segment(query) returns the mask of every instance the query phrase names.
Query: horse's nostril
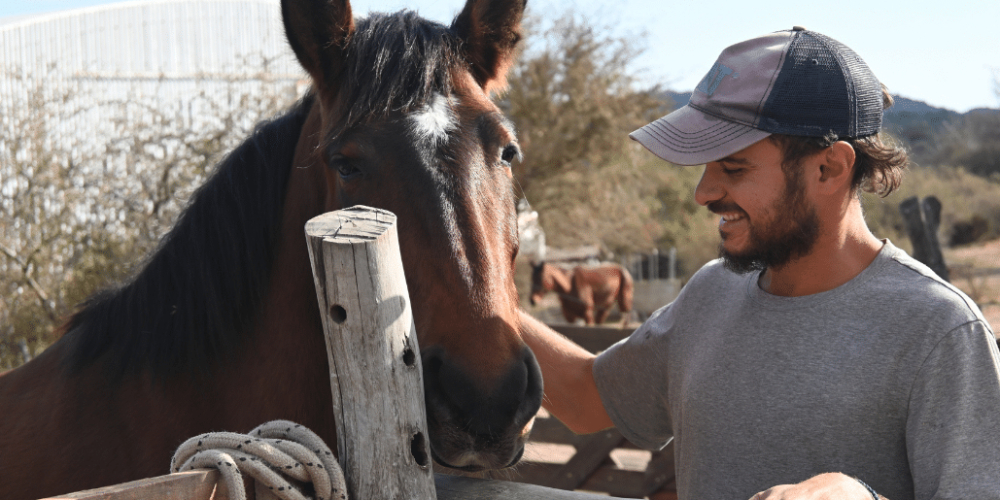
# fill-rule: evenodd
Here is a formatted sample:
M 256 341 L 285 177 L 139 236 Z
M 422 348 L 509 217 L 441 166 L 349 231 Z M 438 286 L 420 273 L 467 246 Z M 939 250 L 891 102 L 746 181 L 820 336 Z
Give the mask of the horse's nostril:
M 483 380 L 461 365 L 450 362 L 447 356 L 438 348 L 422 353 L 424 380 L 428 410 L 428 418 L 461 423 L 466 432 L 480 439 L 507 439 L 501 436 L 520 436 L 522 429 L 538 411 L 542 397 L 541 373 L 536 360 L 530 349 L 523 347 L 522 351 L 514 358 L 505 371 L 491 379 Z
M 424 372 L 425 380 L 432 379 L 436 379 L 443 366 L 443 361 L 439 348 L 428 348 L 426 349 L 421 349 L 422 353 L 422 364 Z
M 518 412 L 518 420 L 522 422 L 528 422 L 532 420 L 540 408 L 544 393 L 543 379 L 540 367 L 534 354 L 529 348 L 524 347 L 524 361 L 527 371 L 527 380 L 521 406 Z

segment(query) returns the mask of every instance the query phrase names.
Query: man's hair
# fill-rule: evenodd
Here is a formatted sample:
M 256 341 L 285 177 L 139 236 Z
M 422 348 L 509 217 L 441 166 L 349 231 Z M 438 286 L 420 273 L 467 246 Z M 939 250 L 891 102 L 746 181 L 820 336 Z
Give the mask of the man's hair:
M 864 191 L 877 194 L 881 197 L 886 197 L 901 185 L 903 172 L 909 164 L 907 152 L 904 148 L 890 142 L 883 142 L 881 132 L 858 138 L 840 138 L 832 131 L 824 136 L 815 137 L 774 134 L 768 137 L 783 149 L 783 158 L 782 167 L 787 171 L 797 167 L 803 159 L 820 151 L 841 140 L 847 142 L 855 149 L 856 157 L 852 182 L 852 189 L 856 192 Z M 883 84 L 883 110 L 893 105 L 893 99 Z

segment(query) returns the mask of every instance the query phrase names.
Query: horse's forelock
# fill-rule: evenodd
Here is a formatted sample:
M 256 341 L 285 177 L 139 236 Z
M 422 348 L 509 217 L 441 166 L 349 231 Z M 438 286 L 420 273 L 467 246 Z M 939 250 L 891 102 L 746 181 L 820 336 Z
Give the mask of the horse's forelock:
M 448 27 L 422 18 L 411 10 L 392 14 L 375 13 L 365 19 L 359 20 L 348 46 L 347 63 L 342 76 L 342 102 L 347 103 L 347 112 L 338 128 L 342 131 L 369 120 L 385 117 L 394 112 L 409 112 L 428 105 L 437 94 L 449 98 L 452 93 L 451 71 L 460 61 L 460 42 Z

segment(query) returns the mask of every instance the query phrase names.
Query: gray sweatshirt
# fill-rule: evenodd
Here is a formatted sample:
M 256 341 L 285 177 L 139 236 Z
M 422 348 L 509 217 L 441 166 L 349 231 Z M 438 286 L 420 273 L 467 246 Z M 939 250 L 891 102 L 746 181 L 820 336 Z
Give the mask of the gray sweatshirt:
M 874 262 L 851 281 L 831 291 L 803 297 L 779 297 L 760 290 L 757 273 L 738 275 L 728 271 L 717 261 L 708 264 L 692 278 L 675 301 L 656 312 L 640 329 L 599 356 L 593 369 L 604 404 L 619 430 L 636 445 L 658 450 L 674 437 L 679 498 L 693 500 L 743 500 L 772 486 L 800 482 L 822 472 L 841 472 L 860 478 L 889 500 L 928 499 L 1000 500 L 1000 357 L 990 328 L 971 299 L 887 241 Z

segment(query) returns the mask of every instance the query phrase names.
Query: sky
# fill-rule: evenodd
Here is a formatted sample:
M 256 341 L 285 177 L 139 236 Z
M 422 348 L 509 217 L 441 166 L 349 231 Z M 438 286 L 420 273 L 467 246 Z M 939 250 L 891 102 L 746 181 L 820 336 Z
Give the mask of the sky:
M 1000 108 L 1000 30 L 995 25 L 1000 16 L 1000 1 L 964 0 L 939 1 L 915 0 L 843 0 L 836 2 L 793 0 L 769 0 L 761 3 L 742 0 L 713 0 L 690 2 L 669 2 L 661 0 L 529 0 L 529 11 L 544 18 L 555 18 L 572 9 L 600 26 L 609 27 L 614 35 L 631 37 L 644 52 L 635 60 L 633 69 L 643 82 L 682 92 L 693 89 L 726 46 L 752 37 L 800 25 L 838 40 L 856 51 L 892 93 L 960 112 L 979 107 Z M 461 0 L 352 0 L 355 16 L 362 16 L 371 11 L 393 11 L 408 8 L 438 22 L 449 23 L 465 3 Z M 0 18 L 65 10 L 114 2 L 103 0 L 0 0 Z

